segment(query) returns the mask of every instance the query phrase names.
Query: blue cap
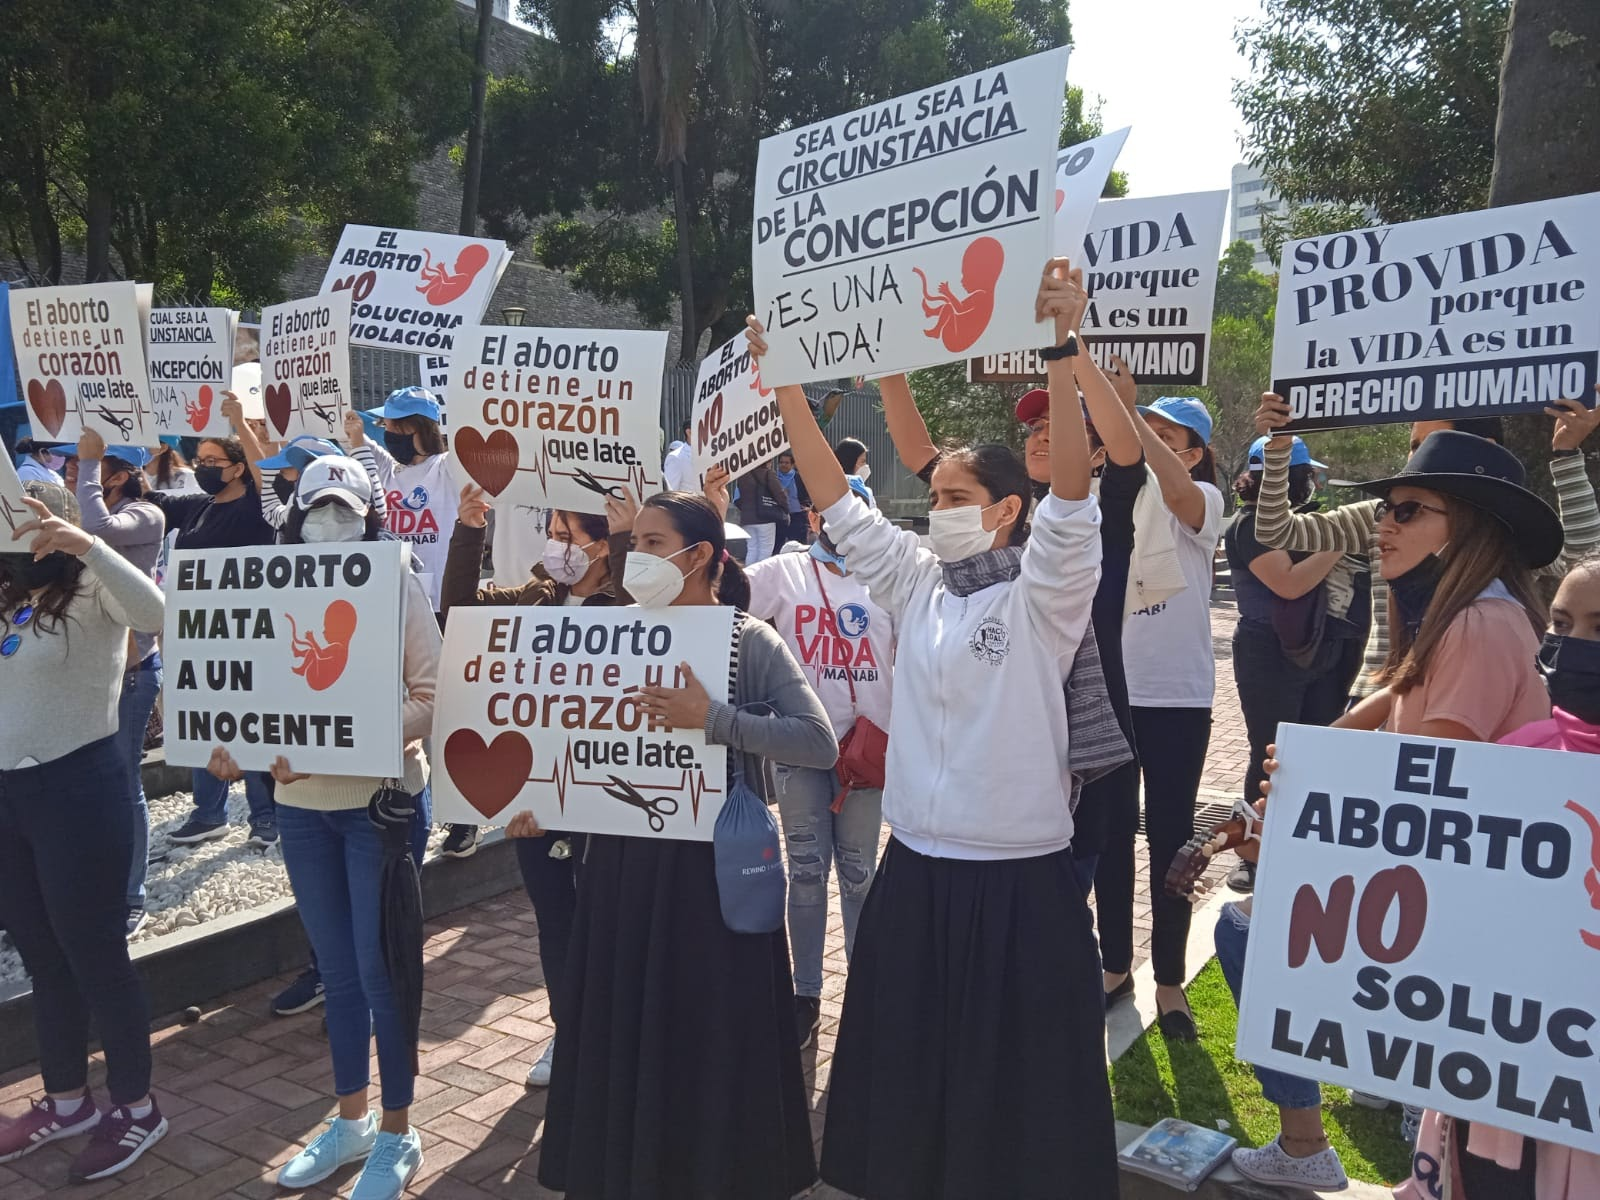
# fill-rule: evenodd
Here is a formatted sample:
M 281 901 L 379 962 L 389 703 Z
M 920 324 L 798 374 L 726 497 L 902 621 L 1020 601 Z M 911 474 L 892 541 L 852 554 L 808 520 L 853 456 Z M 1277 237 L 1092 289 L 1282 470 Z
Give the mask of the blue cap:
M 362 418 L 370 423 L 376 419 L 397 420 L 418 415 L 438 424 L 440 417 L 440 406 L 436 395 L 429 390 L 419 386 L 410 386 L 391 393 L 382 407 L 361 412 Z
M 1202 442 L 1209 445 L 1213 429 L 1213 421 L 1209 411 L 1201 400 L 1191 397 L 1162 397 L 1149 407 L 1141 406 L 1137 410 L 1146 417 L 1155 416 L 1191 430 L 1200 436 Z
M 280 470 L 286 468 L 301 470 L 315 458 L 330 455 L 344 455 L 344 451 L 336 444 L 331 441 L 310 435 L 301 435 L 288 442 L 278 454 L 256 464 L 259 468 L 267 470 Z
M 152 459 L 152 453 L 144 447 L 128 445 L 114 445 L 106 447 L 103 455 L 108 458 L 115 458 L 135 468 L 142 468 Z
M 1289 463 L 1290 467 L 1306 465 L 1325 469 L 1326 464 L 1313 459 L 1306 444 L 1298 437 L 1293 437 Z M 1248 469 L 1252 471 L 1264 471 L 1264 458 L 1268 437 L 1264 436 L 1257 439 L 1250 447 L 1248 459 Z

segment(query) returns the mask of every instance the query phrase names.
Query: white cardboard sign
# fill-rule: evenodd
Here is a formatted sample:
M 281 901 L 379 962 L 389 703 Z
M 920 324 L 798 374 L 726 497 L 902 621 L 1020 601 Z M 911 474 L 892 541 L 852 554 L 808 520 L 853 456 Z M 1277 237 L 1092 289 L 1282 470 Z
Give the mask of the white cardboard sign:
M 306 434 L 338 441 L 343 437 L 343 418 L 350 409 L 349 354 L 350 291 L 335 291 L 262 309 L 261 334 L 261 377 L 263 405 L 270 431 L 279 442 Z
M 1080 256 L 1080 248 L 1105 190 L 1106 183 L 1130 132 L 1130 126 L 1061 150 L 1057 155 L 1055 241 L 1058 253 L 1076 261 Z
M 1288 242 L 1283 253 L 1273 351 L 1273 388 L 1290 403 L 1293 431 L 1425 420 L 1452 420 L 1541 410 L 1561 398 L 1592 404 L 1600 353 L 1600 192 Z
M 1377 733 L 1283 725 L 1255 892 L 1239 1024 L 1238 1054 L 1249 1061 L 1598 1153 L 1597 1110 L 1600 1106 L 1600 918 L 1594 862 L 1600 851 L 1600 801 L 1595 800 L 1595 760 L 1587 755 Z
M 747 341 L 742 333 L 713 352 L 701 363 L 692 410 L 691 435 L 695 469 L 701 482 L 712 465 L 722 465 L 734 479 L 761 463 L 769 462 L 789 447 L 789 439 L 778 410 L 775 390 L 763 384 L 759 364 L 749 352 Z
M 508 504 L 604 513 L 607 498 L 630 494 L 642 500 L 662 489 L 658 418 L 667 333 L 654 331 L 472 326 L 460 331 L 451 361 L 449 390 L 452 398 L 451 450 L 467 474 L 495 499 Z
M 11 456 L 0 446 L 0 551 L 13 553 L 25 550 L 29 543 L 25 541 L 14 541 L 12 535 L 17 527 L 33 519 L 33 515 L 22 501 L 25 493 Z
M 1229 192 L 1221 191 L 1162 197 L 1100 201 L 1073 264 L 1082 268 L 1090 302 L 1081 326 L 1094 361 L 1105 369 L 1112 354 L 1122 357 L 1140 383 L 1201 385 L 1205 384 L 1222 234 Z
M 1049 166 L 1057 152 L 1068 48 L 1062 47 L 762 140 L 757 164 L 752 264 L 756 312 L 764 319 L 770 349 L 762 368 L 770 386 L 864 374 L 879 375 L 1044 343 L 1044 327 L 1033 319 L 1039 277 L 1054 243 L 1054 186 Z
M 19 290 L 13 293 L 9 309 L 16 356 L 34 436 L 41 441 L 75 442 L 85 427 L 99 433 L 108 444 L 154 445 L 157 439 L 145 358 L 144 324 L 150 310 L 153 286 L 128 281 Z
M 452 608 L 447 622 L 435 706 L 433 797 L 436 820 L 502 824 L 518 811 L 530 810 L 544 829 L 709 841 L 726 794 L 726 747 L 708 744 L 702 729 L 670 730 L 654 725 L 637 702 L 641 686 L 681 686 L 678 667 L 685 661 L 714 701 L 728 699 L 733 610 L 723 606 L 665 608 Z
M 162 640 L 167 760 L 174 765 L 205 767 L 215 746 L 224 746 L 244 770 L 267 770 L 280 754 L 299 772 L 388 777 L 402 773 L 402 660 L 407 547 L 397 541 L 173 551 L 165 575 L 166 612 Z
M 159 434 L 202 437 L 230 436 L 233 430 L 221 412 L 221 394 L 232 387 L 235 330 L 239 312 L 217 307 L 195 308 L 153 308 L 147 326 L 147 359 L 156 429 Z

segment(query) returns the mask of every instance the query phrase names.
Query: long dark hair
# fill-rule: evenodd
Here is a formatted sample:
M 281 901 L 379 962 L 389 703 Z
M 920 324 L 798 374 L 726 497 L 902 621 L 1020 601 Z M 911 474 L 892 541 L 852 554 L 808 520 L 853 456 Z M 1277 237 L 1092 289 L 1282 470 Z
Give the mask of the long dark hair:
M 681 491 L 659 493 L 646 501 L 642 507 L 662 511 L 687 546 L 703 542 L 711 546 L 713 555 L 706 569 L 708 580 L 720 604 L 744 610 L 750 605 L 751 589 L 743 567 L 726 552 L 725 523 L 711 503 L 702 494 Z
M 1197 482 L 1208 483 L 1214 487 L 1218 487 L 1218 479 L 1215 456 L 1211 446 L 1194 430 L 1184 426 L 1188 441 L 1188 449 L 1199 448 L 1203 450 L 1202 458 L 1190 470 L 1191 479 Z
M 867 455 L 868 447 L 858 439 L 852 438 L 844 438 L 835 447 L 835 453 L 842 469 L 848 474 L 855 474 L 861 458 Z
M 61 563 L 59 575 L 49 582 L 35 603 L 35 615 L 30 625 L 36 637 L 63 629 L 67 609 L 80 593 L 84 566 L 80 558 L 57 551 L 52 557 Z M 81 526 L 81 514 L 75 496 L 66 487 L 38 481 L 28 481 L 23 486 L 24 494 L 42 502 L 55 516 Z M 30 593 L 6 570 L 0 569 L 0 612 L 9 613 L 28 600 Z M 7 546 L 6 554 L 32 555 L 24 546 L 16 551 Z
M 960 466 L 971 472 L 996 504 L 1007 496 L 1016 496 L 1020 502 L 1019 513 L 1008 539 L 1009 546 L 1020 546 L 1026 542 L 1030 531 L 1028 513 L 1033 495 L 1033 484 L 1023 463 L 1012 449 L 999 443 L 984 443 L 969 447 L 955 447 L 942 452 L 942 462 Z
M 292 501 L 285 506 L 286 516 L 279 535 L 279 542 L 283 544 L 303 544 L 303 526 L 309 509 L 303 508 L 296 502 Z M 383 532 L 383 523 L 374 507 L 369 506 L 365 521 L 365 528 L 361 541 L 371 542 L 380 540 Z
M 1288 496 L 1291 504 L 1297 506 L 1305 504 L 1315 492 L 1315 468 L 1308 464 L 1299 464 L 1290 467 Z M 1255 504 L 1259 496 L 1263 475 L 1261 471 L 1247 470 L 1238 476 L 1234 484 L 1234 490 L 1243 504 Z
M 163 443 L 155 454 L 152 461 L 155 468 L 155 477 L 157 485 L 163 487 L 171 485 L 178 469 L 187 466 L 179 450 Z

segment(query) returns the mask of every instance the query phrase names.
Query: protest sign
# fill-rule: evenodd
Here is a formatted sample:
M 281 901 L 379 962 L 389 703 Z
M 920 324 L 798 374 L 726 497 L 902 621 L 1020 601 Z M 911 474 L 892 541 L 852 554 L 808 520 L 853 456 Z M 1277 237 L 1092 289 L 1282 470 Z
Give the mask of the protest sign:
M 16 541 L 11 537 L 17 527 L 34 518 L 23 501 L 23 486 L 11 456 L 0 446 L 0 552 L 16 553 L 26 550 L 28 543 Z
M 305 434 L 336 440 L 343 437 L 343 418 L 350 408 L 349 369 L 349 329 L 351 294 L 347 291 L 335 291 L 262 309 L 261 335 L 261 378 L 264 408 L 270 432 L 280 442 Z
M 1588 755 L 1283 724 L 1253 906 L 1238 1035 L 1240 1058 L 1304 1077 L 1335 1083 L 1592 1152 L 1600 1152 L 1595 1120 L 1600 1098 L 1600 1062 L 1593 1031 L 1600 1005 L 1600 885 L 1591 864 L 1600 862 L 1600 805 L 1593 800 L 1595 763 Z
M 108 444 L 153 445 L 157 439 L 146 366 L 143 327 L 150 308 L 152 285 L 116 282 L 26 289 L 13 296 L 8 314 L 26 401 L 36 439 L 74 443 L 86 427 L 100 434 Z
M 362 225 L 346 225 L 322 283 L 322 292 L 349 291 L 351 298 L 350 343 L 356 345 L 448 356 L 455 333 L 465 326 L 480 324 L 489 301 L 512 257 L 503 241 Z
M 752 265 L 756 310 L 768 329 L 763 375 L 774 386 L 860 374 L 881 375 L 1046 342 L 1046 327 L 1033 319 L 1039 277 L 1053 245 L 1054 195 L 1046 169 L 1057 149 L 1068 48 L 1059 48 L 763 140 L 757 166 Z
M 1290 404 L 1292 431 L 1423 420 L 1454 420 L 1540 410 L 1561 398 L 1592 404 L 1600 342 L 1600 192 L 1288 242 L 1283 252 L 1273 350 L 1273 389 Z
M 686 663 L 714 701 L 727 701 L 733 612 L 723 607 L 452 609 L 447 623 L 435 704 L 433 798 L 435 820 L 502 824 L 518 811 L 529 810 L 544 829 L 709 841 L 726 793 L 726 748 L 707 743 L 703 728 L 669 730 L 643 713 L 637 693 L 642 686 L 683 686 L 680 664 Z
M 1114 354 L 1122 358 L 1140 384 L 1205 384 L 1227 191 L 1099 202 L 1073 265 L 1082 268 L 1090 301 L 1081 326 L 1092 358 L 1104 370 Z
M 701 482 L 712 465 L 724 466 L 730 477 L 737 477 L 761 463 L 769 463 L 790 444 L 779 413 L 774 389 L 763 385 L 759 365 L 749 352 L 747 342 L 742 333 L 711 354 L 701 363 L 692 410 L 691 435 L 696 473 Z
M 0 280 L 0 313 L 6 314 L 0 321 L 0 410 L 20 403 L 16 387 L 16 364 L 9 317 L 10 289 L 6 282 Z
M 221 412 L 221 395 L 232 388 L 235 330 L 238 312 L 222 308 L 158 308 L 151 311 L 147 329 L 147 359 L 156 429 L 161 434 L 202 437 L 230 436 L 233 430 Z
M 167 762 L 203 768 L 215 746 L 223 746 L 245 770 L 267 770 L 281 754 L 298 772 L 389 777 L 403 770 L 401 723 L 403 616 L 407 587 L 406 546 L 396 541 L 172 551 L 165 573 L 166 612 L 162 639 Z
M 661 490 L 658 414 L 667 337 L 666 332 L 472 326 L 459 331 L 451 361 L 449 389 L 453 406 L 451 450 L 468 475 L 490 495 L 507 504 L 603 513 L 607 498 L 631 494 L 641 499 Z

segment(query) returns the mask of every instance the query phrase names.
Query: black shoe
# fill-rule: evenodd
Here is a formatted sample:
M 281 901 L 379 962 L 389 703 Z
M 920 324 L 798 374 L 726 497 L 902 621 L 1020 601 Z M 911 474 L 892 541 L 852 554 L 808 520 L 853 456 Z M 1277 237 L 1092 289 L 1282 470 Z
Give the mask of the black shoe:
M 479 847 L 480 831 L 479 826 L 464 824 L 451 824 L 446 826 L 447 836 L 441 848 L 442 856 L 454 858 L 466 858 L 472 856 Z
M 251 826 L 249 837 L 246 844 L 250 847 L 260 849 L 269 849 L 279 841 L 279 833 L 276 825 L 261 824 Z
M 226 823 L 210 824 L 190 818 L 179 829 L 168 835 L 168 840 L 172 843 L 182 845 L 192 845 L 227 837 L 228 827 Z
M 276 997 L 271 1005 L 274 1015 L 287 1016 L 305 1012 L 325 1001 L 324 986 L 319 972 L 314 965 L 305 971 Z
M 1226 878 L 1226 884 L 1229 889 L 1237 893 L 1246 894 L 1253 894 L 1257 864 L 1241 860 L 1229 874 Z
M 1175 1009 L 1158 1014 L 1158 1026 L 1163 1036 L 1167 1041 L 1192 1043 L 1198 1041 L 1198 1032 L 1192 1015 L 1187 1009 Z
M 1104 1001 L 1108 1008 L 1123 999 L 1131 997 L 1134 993 L 1134 980 L 1133 975 L 1130 971 L 1116 987 L 1105 993 Z
M 799 1036 L 799 1048 L 803 1050 L 810 1046 L 814 1041 L 820 1025 L 820 998 L 795 995 L 795 1011 Z

